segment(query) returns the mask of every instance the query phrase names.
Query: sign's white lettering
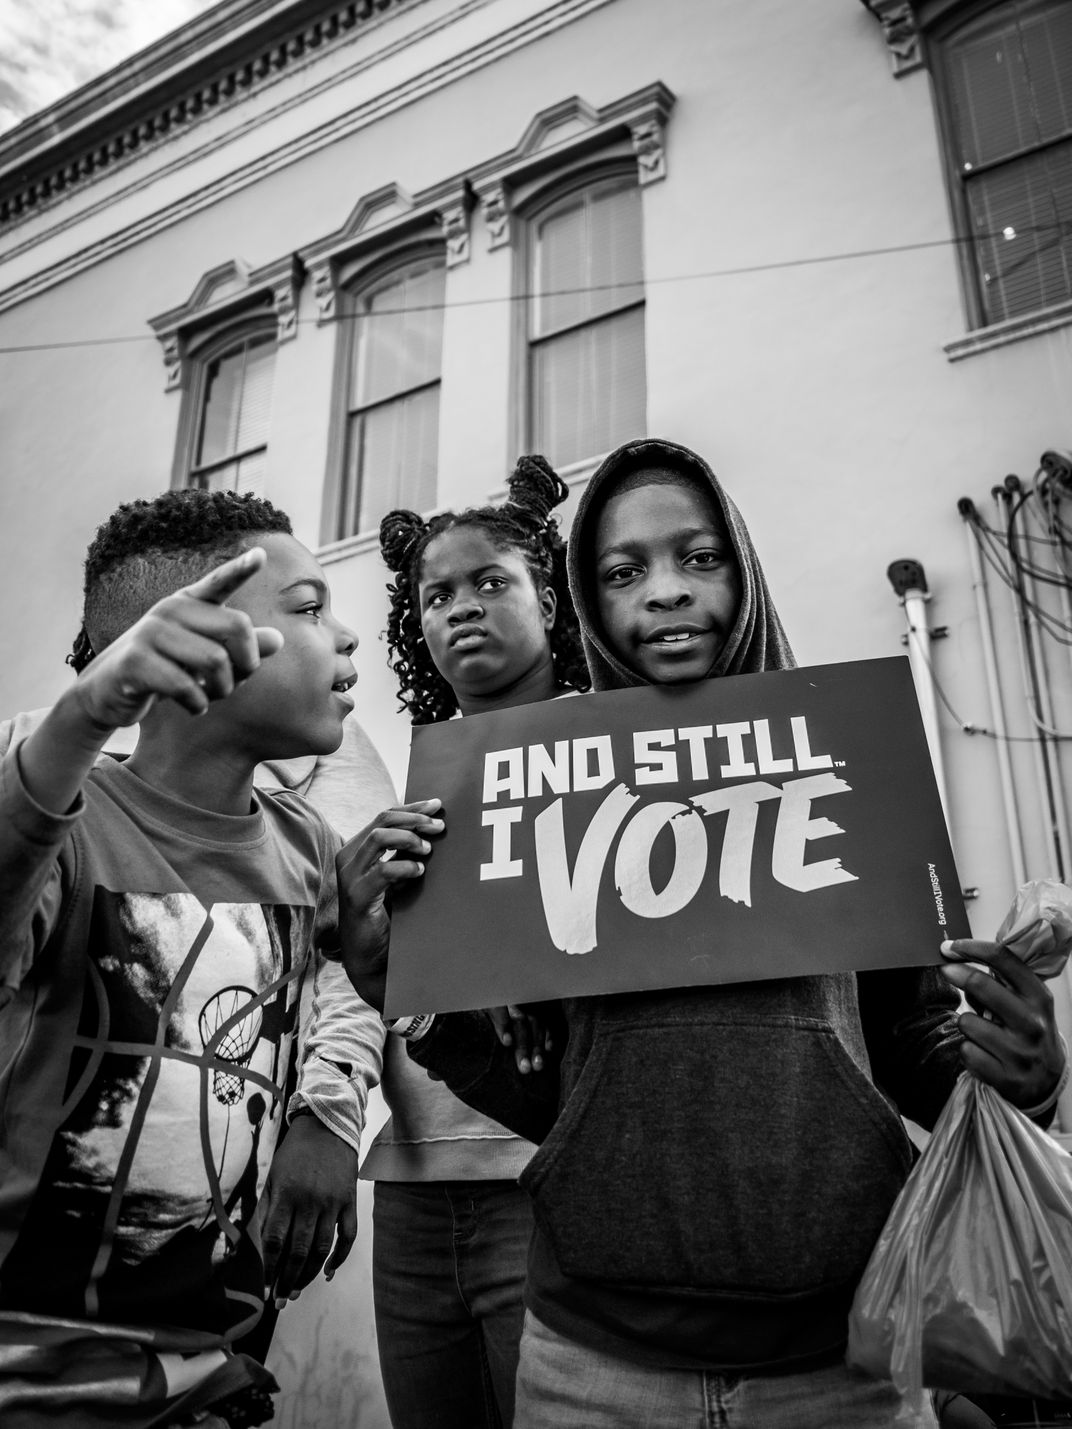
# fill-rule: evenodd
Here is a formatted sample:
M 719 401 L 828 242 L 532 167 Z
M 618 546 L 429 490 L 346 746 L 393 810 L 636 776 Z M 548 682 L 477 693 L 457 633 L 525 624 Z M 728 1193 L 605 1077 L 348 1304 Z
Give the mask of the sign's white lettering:
M 712 757 L 716 762 L 717 777 L 724 780 L 763 777 L 833 768 L 830 754 L 813 754 L 805 716 L 789 716 L 787 730 L 782 726 L 777 748 L 769 719 L 637 731 L 633 736 L 632 784 L 639 787 L 688 781 L 703 782 L 711 778 Z M 482 802 L 487 805 L 506 800 L 538 799 L 547 793 L 561 795 L 606 787 L 616 776 L 613 749 L 608 736 L 556 741 L 550 748 L 542 743 L 485 753 Z
M 702 680 L 671 690 L 647 686 L 520 706 L 414 729 L 407 799 L 441 798 L 447 829 L 434 843 L 422 877 L 393 898 L 388 1015 L 727 983 L 939 962 L 939 940 L 968 932 L 908 662 L 897 658 Z
M 759 804 L 779 800 L 771 856 L 771 875 L 782 886 L 804 893 L 857 878 L 842 865 L 840 858 L 805 862 L 808 843 L 843 833 L 828 817 L 811 817 L 814 800 L 852 791 L 847 782 L 829 773 L 787 781 L 781 788 L 761 781 L 707 791 L 685 802 L 658 802 L 633 810 L 639 799 L 620 782 L 606 795 L 583 834 L 571 874 L 567 857 L 562 798 L 557 799 L 534 819 L 537 877 L 548 933 L 556 948 L 571 954 L 587 953 L 597 946 L 596 910 L 602 877 L 616 836 L 621 832 L 614 865 L 614 885 L 627 910 L 648 920 L 669 917 L 688 905 L 704 884 L 710 857 L 710 839 L 703 818 L 726 813 L 718 864 L 719 895 L 751 907 L 752 871 Z M 485 811 L 484 822 L 493 824 L 492 862 L 481 865 L 481 878 L 522 877 L 524 860 L 512 858 L 508 828 L 521 819 L 522 809 Z M 664 888 L 656 891 L 651 880 L 651 860 L 656 838 L 667 827 L 675 841 L 672 869 Z

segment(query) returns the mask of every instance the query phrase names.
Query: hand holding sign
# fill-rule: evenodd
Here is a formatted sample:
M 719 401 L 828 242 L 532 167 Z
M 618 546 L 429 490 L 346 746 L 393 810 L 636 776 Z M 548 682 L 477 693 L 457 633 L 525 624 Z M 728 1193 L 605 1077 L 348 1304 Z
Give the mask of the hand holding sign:
M 551 1034 L 539 1012 L 512 1005 L 485 1009 L 500 1042 L 505 1047 L 515 1049 L 515 1060 L 518 1071 L 523 1074 L 543 1069 L 544 1053 L 550 1051 L 553 1045 Z
M 907 660 L 893 658 L 591 694 L 581 699 L 533 704 L 415 728 L 407 797 L 436 790 L 451 809 L 451 830 L 418 895 L 396 901 L 387 1015 L 536 1003 L 555 998 L 939 962 L 940 940 L 968 930 Z
M 444 832 L 444 819 L 435 816 L 442 806 L 438 799 L 430 799 L 387 810 L 346 844 L 335 857 L 340 904 L 340 936 L 343 965 L 359 996 L 378 1010 L 383 1010 L 390 939 L 390 919 L 386 905 L 388 889 L 424 875 L 424 858 L 432 851 L 428 838 Z

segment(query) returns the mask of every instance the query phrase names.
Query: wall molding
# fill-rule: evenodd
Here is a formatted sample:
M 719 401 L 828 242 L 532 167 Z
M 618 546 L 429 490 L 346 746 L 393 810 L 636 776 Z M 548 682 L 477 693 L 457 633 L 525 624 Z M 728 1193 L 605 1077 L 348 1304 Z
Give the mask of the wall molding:
M 1072 324 L 1072 299 L 978 329 L 944 344 L 943 350 L 949 361 L 953 362 Z
M 341 267 L 365 256 L 375 263 L 386 250 L 410 239 L 432 239 L 443 243 L 447 268 L 469 261 L 469 229 L 473 198 L 464 178 L 454 178 L 425 191 L 416 199 L 394 181 L 360 198 L 344 224 L 337 231 L 298 251 L 300 260 L 311 273 L 319 326 L 336 320 Z
M 420 100 L 511 53 L 609 4 L 614 0 L 558 0 L 546 10 L 478 44 L 447 61 L 414 75 L 410 80 L 249 163 L 64 258 L 0 291 L 0 313 L 29 299 L 164 230 L 272 174 Z M 314 92 L 312 87 L 268 115 L 262 115 L 166 168 L 156 170 L 121 195 L 110 197 L 53 229 L 0 256 L 0 273 L 5 261 L 35 247 L 56 232 L 79 223 L 177 169 L 191 166 L 200 158 L 240 136 L 247 129 L 262 126 L 280 110 L 305 102 Z M 383 52 L 322 84 L 320 90 L 343 83 L 358 70 L 379 62 L 387 52 Z M 470 0 L 466 10 L 485 4 L 487 0 Z M 453 13 L 445 23 L 455 23 L 459 16 Z M 414 44 L 416 37 L 408 37 L 404 44 Z
M 297 333 L 297 299 L 306 271 L 295 254 L 255 270 L 241 259 L 228 260 L 203 274 L 185 303 L 148 321 L 162 346 L 166 374 L 165 391 L 177 390 L 184 386 L 185 359 L 191 340 L 209 329 L 247 318 L 257 307 L 270 305 L 275 314 L 277 343 L 293 339 Z
M 666 178 L 665 127 L 676 100 L 672 91 L 660 80 L 598 109 L 576 95 L 543 109 L 533 118 L 515 147 L 469 171 L 468 178 L 481 205 L 490 251 L 510 244 L 514 192 L 547 174 L 560 173 L 563 163 L 599 153 L 619 138 L 628 138 L 637 161 L 637 181 L 642 186 Z
M 238 58 L 215 70 L 210 79 L 191 80 L 170 95 L 152 100 L 152 91 L 136 98 L 109 116 L 111 124 L 98 123 L 94 137 L 58 134 L 53 143 L 28 156 L 14 171 L 0 177 L 0 231 L 36 214 L 94 180 L 155 149 L 159 144 L 257 93 L 316 54 L 352 39 L 355 29 L 363 33 L 386 12 L 411 7 L 415 0 L 355 0 L 347 4 L 329 6 L 323 15 L 291 28 L 287 33 L 254 46 L 253 56 Z M 49 158 L 50 150 L 67 150 L 62 159 Z
M 448 269 L 468 260 L 470 252 L 470 215 L 476 201 L 481 203 L 490 250 L 510 244 L 511 193 L 518 186 L 544 174 L 559 172 L 563 163 L 598 152 L 623 135 L 631 136 L 640 184 L 654 182 L 666 176 L 663 130 L 676 99 L 661 80 L 599 109 L 575 95 L 537 112 L 514 147 L 413 196 L 395 182 L 360 197 L 341 229 L 299 250 L 299 256 L 312 275 L 319 324 L 335 320 L 340 266 L 367 254 L 372 261 L 394 244 L 416 236 L 437 238 L 444 243 Z
M 917 16 L 910 0 L 863 0 L 864 5 L 878 20 L 882 27 L 884 40 L 889 54 L 892 73 L 895 78 L 900 78 L 923 67 L 921 36 Z

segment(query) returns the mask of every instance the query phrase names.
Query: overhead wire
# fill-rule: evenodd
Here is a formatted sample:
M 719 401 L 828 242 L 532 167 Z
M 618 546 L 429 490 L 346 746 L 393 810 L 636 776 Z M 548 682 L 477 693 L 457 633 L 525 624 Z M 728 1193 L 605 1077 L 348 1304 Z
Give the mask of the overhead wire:
M 298 317 L 293 320 L 299 325 L 321 326 L 426 312 L 489 306 L 587 294 L 747 276 L 961 246 L 991 239 L 1008 239 L 1008 230 L 997 232 L 947 236 L 943 238 L 791 258 L 767 262 L 644 277 L 640 280 L 611 282 L 542 290 L 530 290 L 430 303 L 378 308 L 375 312 L 343 312 L 324 317 Z M 47 342 L 0 345 L 0 355 L 7 355 L 158 341 L 156 333 L 92 336 Z M 1024 225 L 1017 229 L 1014 236 L 1062 231 L 1063 224 Z

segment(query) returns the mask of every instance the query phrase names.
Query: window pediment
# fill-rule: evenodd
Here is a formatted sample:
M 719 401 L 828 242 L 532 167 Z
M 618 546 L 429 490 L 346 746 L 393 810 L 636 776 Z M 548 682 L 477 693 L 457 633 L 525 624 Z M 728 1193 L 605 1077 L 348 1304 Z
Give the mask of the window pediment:
M 256 270 L 242 259 L 232 259 L 209 270 L 198 280 L 185 303 L 148 321 L 163 347 L 166 372 L 166 390 L 174 390 L 183 386 L 183 360 L 193 342 L 220 327 L 230 327 L 260 309 L 270 310 L 274 314 L 277 342 L 293 339 L 297 331 L 297 299 L 304 277 L 304 267 L 293 254 Z

